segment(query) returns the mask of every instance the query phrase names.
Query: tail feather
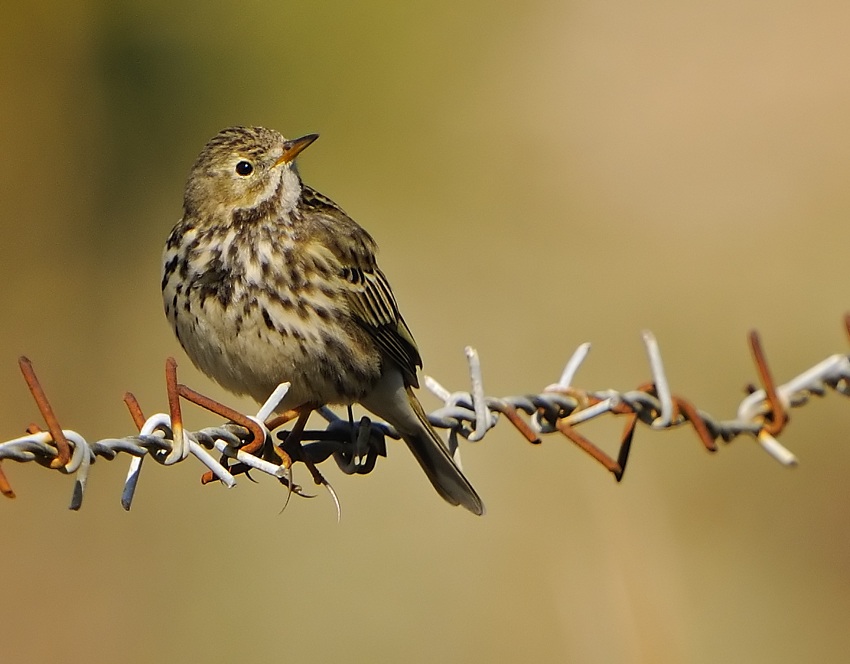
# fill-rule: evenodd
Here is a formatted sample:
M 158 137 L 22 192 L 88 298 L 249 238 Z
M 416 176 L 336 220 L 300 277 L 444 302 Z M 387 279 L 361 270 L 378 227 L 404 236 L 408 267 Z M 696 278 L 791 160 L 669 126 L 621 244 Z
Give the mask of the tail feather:
M 445 444 L 428 422 L 425 412 L 411 388 L 400 371 L 386 371 L 372 391 L 359 401 L 363 406 L 393 426 L 403 439 L 438 493 L 448 502 L 454 505 L 461 505 L 476 515 L 484 515 L 484 506 L 479 496 L 453 460 Z
M 416 415 L 416 426 L 398 431 L 438 493 L 448 502 L 454 505 L 461 505 L 476 515 L 483 515 L 485 511 L 484 505 L 475 490 L 453 460 L 447 448 L 428 421 L 424 410 L 409 386 L 406 391 L 411 406 Z

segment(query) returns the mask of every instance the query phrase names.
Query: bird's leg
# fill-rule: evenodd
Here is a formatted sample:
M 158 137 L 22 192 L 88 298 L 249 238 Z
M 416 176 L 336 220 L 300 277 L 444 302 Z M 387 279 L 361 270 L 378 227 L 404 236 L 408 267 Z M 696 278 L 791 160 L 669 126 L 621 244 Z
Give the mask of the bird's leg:
M 304 434 L 304 429 L 314 409 L 309 404 L 305 404 L 272 418 L 266 426 L 274 425 L 276 428 L 294 419 L 295 423 L 290 431 L 286 432 L 286 437 L 282 443 L 274 447 L 274 452 L 285 462 L 302 461 L 306 464 L 304 450 L 301 444 L 301 438 Z
M 274 451 L 282 458 L 289 459 L 293 462 L 300 461 L 307 467 L 317 485 L 330 486 L 316 466 L 306 453 L 301 443 L 302 436 L 308 420 L 315 407 L 309 404 L 305 404 L 279 417 L 285 417 L 291 414 L 297 413 L 297 419 L 291 430 L 287 434 L 285 439 L 280 445 L 275 447 Z
M 267 429 L 271 432 L 296 418 L 300 417 L 300 408 L 288 410 L 281 414 L 270 417 L 264 423 Z M 282 446 L 280 447 L 271 444 L 270 447 L 276 456 L 279 457 L 285 467 L 290 468 L 293 462 L 292 457 L 283 450 Z M 261 455 L 267 460 L 274 461 L 274 458 L 269 458 L 268 453 Z
M 266 420 L 265 424 L 266 428 L 272 431 L 280 427 L 299 416 L 299 409 L 291 409 L 282 414 L 273 416 Z

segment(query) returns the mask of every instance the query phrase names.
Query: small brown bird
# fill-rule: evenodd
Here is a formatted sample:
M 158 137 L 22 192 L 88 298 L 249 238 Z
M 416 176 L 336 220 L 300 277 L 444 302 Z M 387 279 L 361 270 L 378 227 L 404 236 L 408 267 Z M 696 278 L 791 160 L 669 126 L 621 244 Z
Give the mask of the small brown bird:
M 173 228 L 164 250 L 162 290 L 166 314 L 188 356 L 200 370 L 234 393 L 247 394 L 262 403 L 282 381 L 292 384 L 278 411 L 296 410 L 303 414 L 323 405 L 359 403 L 398 430 L 441 497 L 451 503 L 483 515 L 484 505 L 430 424 L 412 388 L 418 386 L 417 369 L 422 363 L 415 341 L 399 310 L 388 281 L 375 262 L 376 245 L 372 237 L 331 200 L 303 184 L 294 163 L 295 157 L 318 137 L 314 134 L 288 141 L 276 131 L 258 127 L 230 127 L 216 134 L 203 149 L 191 170 L 185 190 L 182 220 Z

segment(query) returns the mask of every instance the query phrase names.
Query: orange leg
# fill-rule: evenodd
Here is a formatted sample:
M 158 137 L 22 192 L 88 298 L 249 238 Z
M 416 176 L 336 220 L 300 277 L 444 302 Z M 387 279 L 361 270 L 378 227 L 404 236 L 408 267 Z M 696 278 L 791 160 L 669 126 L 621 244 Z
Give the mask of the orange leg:
M 283 459 L 291 464 L 293 460 L 297 461 L 301 461 L 307 464 L 301 443 L 301 439 L 308 419 L 314 408 L 306 404 L 295 409 L 289 411 L 273 419 L 271 423 L 277 426 L 297 418 L 295 423 L 292 428 L 287 434 L 284 442 L 274 448 L 275 453 Z M 288 452 L 283 448 L 288 448 Z
M 291 420 L 293 415 L 297 415 L 297 419 L 293 427 L 282 444 L 274 448 L 276 453 L 285 461 L 301 461 L 308 468 L 316 485 L 329 485 L 316 466 L 306 455 L 301 444 L 301 439 L 308 420 L 315 407 L 309 404 L 305 404 L 276 418 L 273 422 L 278 419 L 285 418 L 284 422 Z
M 292 420 L 300 416 L 300 410 L 303 406 L 299 408 L 289 410 L 282 414 L 271 417 L 265 422 L 265 426 L 271 431 L 280 427 Z

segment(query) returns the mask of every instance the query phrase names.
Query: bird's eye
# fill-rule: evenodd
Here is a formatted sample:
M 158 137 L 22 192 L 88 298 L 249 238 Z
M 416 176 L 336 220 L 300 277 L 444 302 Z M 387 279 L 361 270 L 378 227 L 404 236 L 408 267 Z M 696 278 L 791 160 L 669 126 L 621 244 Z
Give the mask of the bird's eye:
M 236 163 L 235 169 L 236 173 L 242 176 L 248 176 L 253 172 L 254 168 L 252 164 L 247 161 L 243 160 Z

